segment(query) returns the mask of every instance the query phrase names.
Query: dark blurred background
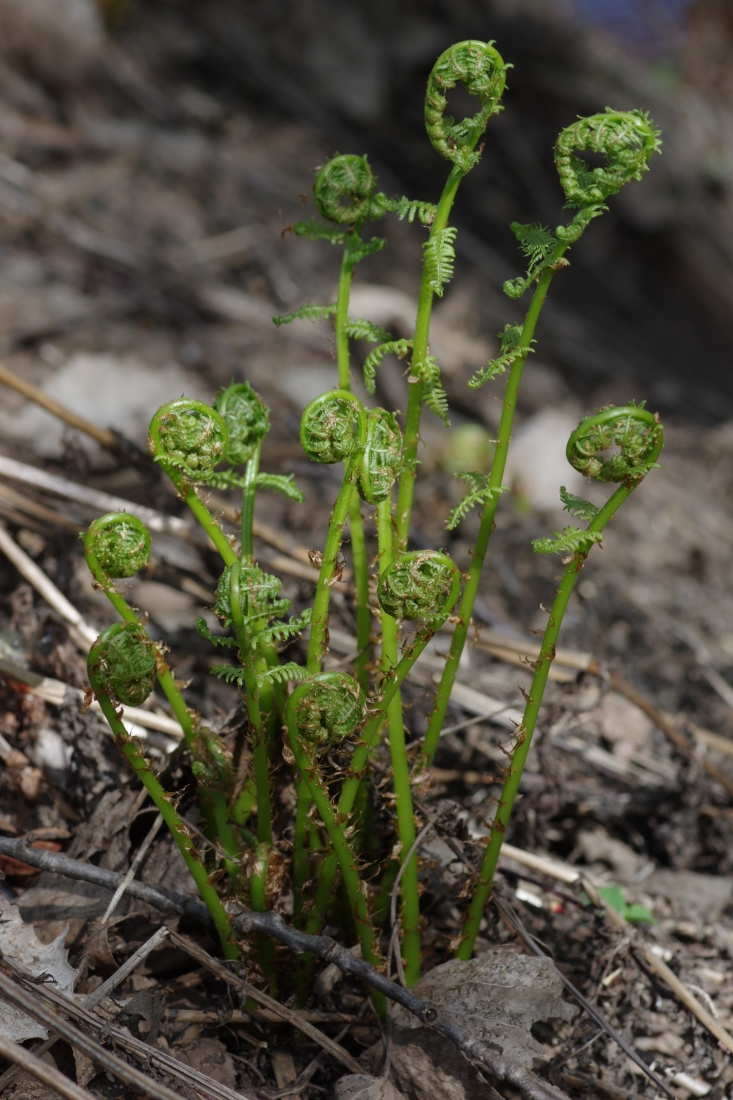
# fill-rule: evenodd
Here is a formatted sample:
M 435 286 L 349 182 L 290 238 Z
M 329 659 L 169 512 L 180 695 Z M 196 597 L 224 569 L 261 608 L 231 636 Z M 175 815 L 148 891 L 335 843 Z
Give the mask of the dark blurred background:
M 571 252 L 571 267 L 557 280 L 540 328 L 537 362 L 584 401 L 646 396 L 663 412 L 713 424 L 733 416 L 733 5 L 723 0 L 289 0 L 0 0 L 0 261 L 0 348 L 44 384 L 56 353 L 141 350 L 141 342 L 157 340 L 145 361 L 174 359 L 216 381 L 245 369 L 267 374 L 274 359 L 264 314 L 329 292 L 337 261 L 320 246 L 280 238 L 280 229 L 296 219 L 315 166 L 334 151 L 368 153 L 386 191 L 435 200 L 448 170 L 426 139 L 422 121 L 424 85 L 435 57 L 452 42 L 469 37 L 492 39 L 512 66 L 503 114 L 490 122 L 483 159 L 461 187 L 455 211 L 459 255 L 451 323 L 496 347 L 496 333 L 522 309 L 501 296 L 502 280 L 522 270 L 510 221 L 567 221 L 551 156 L 554 138 L 575 116 L 613 108 L 644 107 L 663 130 L 664 149 L 641 184 L 631 183 Z M 419 275 L 421 230 L 392 225 L 389 252 L 371 263 L 368 279 L 413 295 Z M 474 400 L 461 384 L 451 396 L 459 408 Z

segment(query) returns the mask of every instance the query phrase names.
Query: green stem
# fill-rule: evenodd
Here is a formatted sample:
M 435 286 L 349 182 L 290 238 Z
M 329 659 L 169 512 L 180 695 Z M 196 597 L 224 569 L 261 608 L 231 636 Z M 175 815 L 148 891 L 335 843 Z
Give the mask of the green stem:
M 267 877 L 271 848 L 268 843 L 259 843 L 255 851 L 253 862 L 250 868 L 250 900 L 254 912 L 267 912 Z M 276 971 L 276 958 L 275 945 L 272 939 L 263 935 L 257 935 L 257 951 L 258 961 L 263 973 L 268 980 L 271 995 L 275 996 L 277 992 Z
M 358 491 L 354 490 L 349 507 L 350 532 L 352 559 L 356 592 L 357 657 L 355 663 L 356 678 L 363 690 L 367 693 L 369 685 L 368 665 L 370 660 L 371 612 L 369 602 L 368 565 L 363 521 Z M 335 338 L 339 389 L 351 391 L 349 338 L 346 329 L 351 283 L 355 266 L 348 248 L 344 250 L 338 288 L 335 319 Z M 356 229 L 356 235 L 360 235 L 361 225 Z
M 166 462 L 159 463 L 174 485 L 179 495 L 185 502 L 208 535 L 227 567 L 234 564 L 238 559 L 226 535 L 197 494 L 194 486 L 187 482 L 183 475 L 177 468 Z
M 324 824 L 340 867 L 362 952 L 362 958 L 378 966 L 378 943 L 370 917 L 367 902 L 357 868 L 355 859 L 328 795 L 319 777 L 317 760 L 304 748 L 296 730 L 288 722 L 287 727 L 288 740 L 301 775 L 308 787 L 312 799 Z
M 345 463 L 344 478 L 331 517 L 318 580 L 311 623 L 307 662 L 307 669 L 310 674 L 318 673 L 321 669 L 324 652 L 327 648 L 327 632 L 331 587 L 335 578 L 337 557 L 341 546 L 343 532 L 359 468 L 360 455 L 350 457 Z
M 256 493 L 256 485 L 261 453 L 261 442 L 258 442 L 251 457 L 247 462 L 245 472 L 245 482 L 242 495 L 241 530 L 241 544 L 242 558 L 250 562 L 254 560 L 253 533 L 254 508 Z
M 92 687 L 111 730 L 120 753 L 137 774 L 169 828 L 178 846 L 185 863 L 210 913 L 227 958 L 238 959 L 240 954 L 227 914 L 183 822 L 180 817 L 171 798 L 165 791 L 153 772 L 150 764 L 145 758 L 117 715 L 115 707 L 94 676 L 90 674 Z M 95 646 L 90 652 L 90 665 L 94 663 Z
M 433 707 L 422 751 L 420 765 L 422 769 L 429 767 L 434 758 L 455 678 L 468 633 L 487 551 L 494 524 L 510 443 L 519 388 L 528 351 L 516 358 L 510 372 L 503 403 L 499 429 L 489 480 L 490 487 L 496 490 L 484 506 L 479 532 L 473 552 L 449 653 L 443 671 Z M 548 267 L 543 274 L 534 293 L 522 330 L 520 347 L 529 349 L 554 272 L 554 267 Z M 552 262 L 559 260 L 569 246 L 561 242 L 553 253 Z
M 411 851 L 416 837 L 410 780 L 410 771 L 405 744 L 405 734 L 401 699 L 397 692 L 386 708 L 397 817 L 398 835 L 403 856 Z M 404 933 L 402 948 L 405 964 L 405 974 L 408 985 L 413 985 L 419 979 L 421 966 L 420 917 L 417 853 L 414 853 L 402 876 L 402 914 Z M 392 502 L 390 498 L 378 504 L 379 569 L 381 575 L 393 561 Z M 385 673 L 394 670 L 398 664 L 398 648 L 399 628 L 395 619 L 382 612 L 382 649 L 381 668 Z
M 403 550 L 407 547 L 417 465 L 417 454 L 424 388 L 423 381 L 410 384 L 404 432 L 404 451 L 405 469 L 400 479 L 397 502 L 396 518 L 397 550 Z M 424 265 L 420 285 L 412 354 L 412 374 L 417 377 L 428 353 L 430 325 L 434 294 Z M 444 187 L 430 231 L 430 238 L 446 228 L 448 220 L 458 187 L 465 174 L 465 170 L 456 165 L 452 169 Z
M 257 795 L 258 840 L 262 843 L 272 844 L 272 819 L 270 798 L 267 747 L 264 724 L 260 707 L 260 694 L 255 662 L 256 654 L 249 643 L 243 617 L 239 585 L 240 577 L 240 564 L 236 562 L 230 571 L 230 603 L 232 623 L 239 647 L 244 676 L 248 713 L 250 721 L 255 784 Z
M 516 741 L 492 826 L 477 885 L 463 929 L 463 937 L 456 954 L 459 959 L 470 960 L 482 917 L 490 896 L 501 847 L 519 787 L 534 731 L 565 611 L 580 571 L 588 555 L 587 550 L 574 556 L 566 568 L 553 603 L 521 724 L 516 732 Z M 588 527 L 588 532 L 600 532 L 639 483 L 635 482 L 620 486 Z
M 300 778 L 296 783 L 297 799 L 293 843 L 293 883 L 294 905 L 294 922 L 298 927 L 304 899 L 303 890 L 310 877 L 310 866 L 308 852 L 308 812 L 312 804 L 309 789 L 304 779 Z
M 230 824 L 226 799 L 223 791 L 216 789 L 200 793 L 201 808 L 207 820 L 209 839 L 218 838 L 224 851 L 236 862 L 228 861 L 227 868 L 230 875 L 235 874 L 238 866 L 238 846 Z M 201 736 L 198 729 L 199 717 L 188 708 L 169 667 L 156 647 L 156 672 L 158 681 L 170 704 L 174 715 L 180 725 L 188 748 L 194 748 L 197 738 Z M 144 627 L 144 625 L 104 571 L 91 548 L 85 546 L 85 555 L 88 566 L 95 580 L 123 620 Z

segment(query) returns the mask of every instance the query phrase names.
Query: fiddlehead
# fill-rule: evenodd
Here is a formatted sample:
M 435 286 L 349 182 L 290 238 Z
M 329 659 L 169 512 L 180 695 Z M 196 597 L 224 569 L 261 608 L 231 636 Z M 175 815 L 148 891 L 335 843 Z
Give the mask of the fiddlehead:
M 402 449 L 402 434 L 395 414 L 377 407 L 368 414 L 366 443 L 360 468 L 358 486 L 361 497 L 368 503 L 374 505 L 391 497 L 392 487 L 403 469 Z
M 444 157 L 466 172 L 480 160 L 480 152 L 475 152 L 474 148 L 490 117 L 501 109 L 500 100 L 505 87 L 507 66 L 492 44 L 474 40 L 469 40 L 453 45 L 440 56 L 433 67 L 428 82 L 425 104 L 425 123 L 428 136 L 435 149 Z M 457 123 L 452 117 L 444 115 L 447 105 L 446 93 L 461 82 L 467 91 L 479 99 L 480 107 L 476 114 Z
M 366 411 L 356 396 L 344 391 L 330 391 L 312 400 L 303 412 L 300 427 L 300 442 L 306 454 L 314 461 L 331 464 L 347 460 L 362 451 L 366 440 Z
M 102 516 L 92 522 L 84 537 L 84 546 L 87 556 L 93 554 L 106 577 L 115 579 L 132 577 L 148 564 L 151 547 L 150 533 L 142 521 L 135 516 L 128 513 L 116 512 Z
M 641 481 L 654 465 L 659 452 L 658 445 L 662 430 L 657 418 L 642 406 L 632 404 L 625 407 L 608 407 L 583 420 L 567 442 L 566 455 L 570 464 L 585 476 L 604 482 Z M 619 452 L 604 461 L 600 453 L 614 445 L 620 448 Z
M 606 107 L 606 112 L 579 119 L 560 133 L 555 146 L 555 163 L 569 207 L 586 207 L 604 203 L 607 198 L 616 194 L 631 179 L 640 180 L 653 153 L 661 151 L 660 131 L 644 111 L 617 112 Z M 606 165 L 593 168 L 574 153 L 587 152 L 606 155 Z
M 302 681 L 295 688 L 289 700 L 287 709 L 292 729 L 302 741 L 317 749 L 335 746 L 355 734 L 363 722 L 365 710 L 365 696 L 356 680 L 344 672 L 323 672 Z
M 351 226 L 368 220 L 379 220 L 385 213 L 385 196 L 376 192 L 377 180 L 366 157 L 348 154 L 335 156 L 318 171 L 314 183 L 314 201 L 319 213 L 328 220 L 344 226 Z
M 438 551 L 428 550 L 400 553 L 380 577 L 377 595 L 382 611 L 397 620 L 438 619 L 444 621 L 457 601 L 460 590 L 461 577 L 458 568 L 448 555 Z
M 227 438 L 225 457 L 232 466 L 242 465 L 249 460 L 266 435 L 270 426 L 269 409 L 249 383 L 245 381 L 240 383 L 232 383 L 218 394 L 213 407 L 225 423 Z
M 100 634 L 91 651 L 95 654 L 93 667 L 90 672 L 93 676 L 93 680 L 103 692 L 123 705 L 140 706 L 149 696 L 155 687 L 157 656 L 155 646 L 141 625 L 133 623 L 117 623 L 109 627 Z
M 199 482 L 206 481 L 217 465 L 226 457 L 228 445 L 228 434 L 224 420 L 216 410 L 202 402 L 186 398 L 180 398 L 163 406 L 157 411 L 150 424 L 148 448 L 156 461 L 181 471 L 187 479 Z

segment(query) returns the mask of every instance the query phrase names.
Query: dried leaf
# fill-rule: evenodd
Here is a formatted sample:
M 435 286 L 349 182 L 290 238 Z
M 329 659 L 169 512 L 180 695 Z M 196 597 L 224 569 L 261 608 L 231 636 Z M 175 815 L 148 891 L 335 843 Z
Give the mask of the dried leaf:
M 0 896 L 0 950 L 36 976 L 49 974 L 55 983 L 54 988 L 60 992 L 68 995 L 72 994 L 78 971 L 69 965 L 67 951 L 64 945 L 68 925 L 51 944 L 43 944 L 37 937 L 33 925 L 24 923 L 17 906 L 12 906 Z M 0 1002 L 0 1035 L 18 1043 L 31 1038 L 48 1038 L 47 1030 L 31 1018 L 4 1002 Z

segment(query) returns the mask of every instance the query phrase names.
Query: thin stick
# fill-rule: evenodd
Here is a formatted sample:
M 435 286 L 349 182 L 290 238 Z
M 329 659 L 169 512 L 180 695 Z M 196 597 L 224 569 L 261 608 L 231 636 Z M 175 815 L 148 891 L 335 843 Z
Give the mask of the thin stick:
M 645 961 L 656 974 L 661 977 L 678 998 L 693 1014 L 706 1029 L 726 1048 L 729 1053 L 733 1055 L 733 1038 L 727 1030 L 700 1003 L 688 987 L 684 985 L 663 960 L 653 953 L 651 949 L 645 946 L 643 950 Z
M 161 814 L 158 814 L 155 819 L 151 828 L 142 843 L 129 869 L 112 898 L 100 922 L 103 926 L 108 922 L 130 883 L 134 878 L 147 853 L 162 825 L 164 820 Z
M 0 549 L 14 565 L 18 571 L 62 618 L 67 623 L 70 635 L 79 648 L 86 653 L 89 647 L 96 639 L 98 631 L 86 622 L 81 614 L 71 603 L 25 551 L 13 540 L 4 524 L 0 523 Z
M 86 1089 L 79 1086 L 53 1066 L 43 1061 L 24 1047 L 10 1040 L 0 1036 L 0 1056 L 14 1063 L 17 1072 L 25 1071 L 29 1073 L 35 1078 L 69 1100 L 95 1100 L 95 1095 Z
M 180 948 L 226 983 L 234 987 L 300 1030 L 304 1034 L 316 1042 L 353 1073 L 362 1073 L 363 1069 L 352 1056 L 335 1042 L 301 1017 L 243 979 L 238 976 L 192 941 L 174 932 L 171 936 L 171 942 Z
M 15 390 L 59 419 L 92 438 L 106 449 L 118 454 L 122 451 L 119 439 L 111 430 L 101 428 L 79 416 L 57 401 L 39 387 L 10 371 L 4 364 L 0 363 L 0 382 Z

